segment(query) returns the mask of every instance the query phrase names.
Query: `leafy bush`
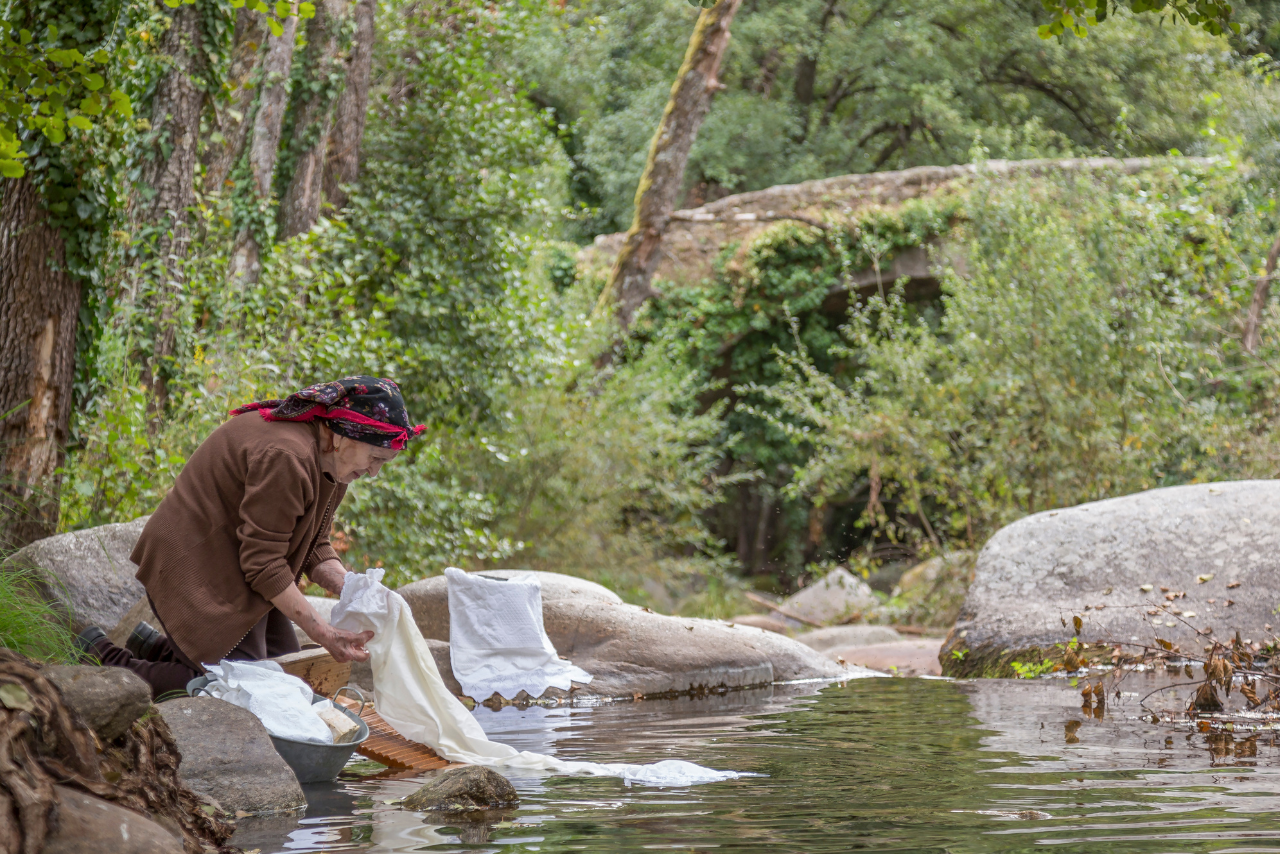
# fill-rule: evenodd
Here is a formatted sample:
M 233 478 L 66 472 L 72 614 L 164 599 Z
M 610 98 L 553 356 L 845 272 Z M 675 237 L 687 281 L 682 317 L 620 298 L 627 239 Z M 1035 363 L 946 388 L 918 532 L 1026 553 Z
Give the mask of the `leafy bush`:
M 978 184 L 967 203 L 962 233 L 966 262 L 946 270 L 942 317 L 933 322 L 912 312 L 897 292 L 854 310 L 835 354 L 853 367 L 847 379 L 825 374 L 806 353 L 778 353 L 785 382 L 748 388 L 777 407 L 754 410 L 813 454 L 796 472 L 789 491 L 823 500 L 862 482 L 870 492 L 863 523 L 887 538 L 926 544 L 933 550 L 979 545 L 993 530 L 1028 513 L 1166 485 L 1220 478 L 1275 475 L 1277 329 L 1273 317 L 1263 350 L 1254 358 L 1241 352 L 1235 325 L 1253 285 L 1249 257 L 1258 258 L 1270 232 L 1234 168 L 1165 171 L 1137 176 L 1085 175 Z

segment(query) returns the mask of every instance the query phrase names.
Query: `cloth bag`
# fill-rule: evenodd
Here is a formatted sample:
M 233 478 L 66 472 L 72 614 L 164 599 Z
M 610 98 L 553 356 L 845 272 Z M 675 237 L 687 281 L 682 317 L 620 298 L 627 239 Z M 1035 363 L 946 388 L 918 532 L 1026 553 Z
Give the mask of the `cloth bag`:
M 371 655 L 376 710 L 402 737 L 427 745 L 448 761 L 491 767 L 502 766 L 523 770 L 573 775 L 618 776 L 626 781 L 654 785 L 685 785 L 725 780 L 747 775 L 738 772 L 713 770 L 682 760 L 667 760 L 649 765 L 597 763 L 566 761 L 489 741 L 477 720 L 444 685 L 428 647 L 404 598 L 380 583 L 385 571 L 375 568 L 363 574 L 348 573 L 339 602 L 330 614 L 333 626 L 353 632 L 372 630 L 375 637 L 366 645 Z
M 560 658 L 544 629 L 540 580 L 532 573 L 518 573 L 505 580 L 470 574 L 451 566 L 446 571 L 450 620 L 450 653 L 453 672 L 467 695 L 480 702 L 495 694 L 512 700 L 523 690 L 536 699 L 551 686 L 569 692 L 572 681 L 587 685 L 593 677 L 584 670 Z

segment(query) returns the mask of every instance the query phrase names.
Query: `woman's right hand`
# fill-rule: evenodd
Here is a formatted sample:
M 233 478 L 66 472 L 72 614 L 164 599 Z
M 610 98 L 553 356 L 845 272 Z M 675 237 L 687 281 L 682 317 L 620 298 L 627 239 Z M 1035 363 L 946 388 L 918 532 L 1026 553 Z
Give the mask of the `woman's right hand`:
M 371 653 L 364 647 L 374 636 L 374 632 L 368 630 L 356 633 L 336 628 L 324 622 L 324 627 L 319 633 L 323 636 L 314 639 L 333 656 L 334 660 L 341 663 L 354 661 L 363 662 L 369 659 Z

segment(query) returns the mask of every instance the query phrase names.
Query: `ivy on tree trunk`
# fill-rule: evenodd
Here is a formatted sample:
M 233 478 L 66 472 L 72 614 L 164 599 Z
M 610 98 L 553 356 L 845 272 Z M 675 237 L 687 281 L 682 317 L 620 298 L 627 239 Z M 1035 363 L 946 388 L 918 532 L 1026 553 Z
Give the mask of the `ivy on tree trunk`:
M 338 98 L 328 139 L 325 167 L 323 171 L 323 192 L 325 200 L 338 209 L 344 208 L 349 201 L 343 186 L 353 184 L 358 174 L 360 145 L 364 132 L 370 86 L 375 29 L 376 0 L 357 0 L 354 10 L 355 32 L 352 47 L 347 59 L 345 86 Z
M 300 92 L 294 91 L 292 133 L 287 143 L 286 157 L 292 172 L 280 203 L 279 238 L 284 239 L 308 231 L 319 217 L 326 150 L 335 105 L 345 70 L 339 58 L 342 30 L 347 9 L 347 0 L 321 0 L 315 4 L 317 13 L 308 23 Z
M 246 3 L 237 13 L 231 58 L 224 86 L 231 91 L 230 102 L 224 109 L 217 111 L 214 134 L 208 143 L 204 159 L 204 188 L 207 193 L 224 188 L 235 164 L 242 157 L 250 126 L 249 120 L 256 91 L 252 84 L 254 75 L 260 64 L 268 31 L 266 16 L 249 8 Z
M 714 6 L 701 12 L 662 118 L 651 143 L 646 164 L 636 192 L 634 217 L 601 298 L 613 298 L 622 328 L 628 329 L 637 310 L 654 294 L 651 280 L 660 257 L 661 242 L 681 189 L 689 154 L 699 129 L 709 110 L 714 91 L 722 87 L 717 78 L 721 62 L 728 45 L 730 24 L 742 0 L 717 0 Z
M 273 177 L 278 156 L 284 119 L 289 99 L 289 85 L 298 19 L 296 2 L 291 5 L 291 14 L 283 21 L 281 35 L 269 35 L 258 107 L 255 114 L 248 154 L 250 177 L 249 187 L 256 205 L 254 222 L 244 225 L 237 236 L 231 259 L 232 278 L 243 284 L 256 282 L 261 272 L 261 240 L 274 237 L 270 208 L 272 196 Z
M 161 78 L 152 100 L 149 134 L 145 140 L 133 214 L 133 242 L 137 251 L 144 288 L 140 300 L 149 315 L 156 318 L 152 350 L 143 365 L 143 378 L 161 405 L 166 397 L 164 365 L 174 355 L 182 279 L 181 262 L 186 254 L 190 237 L 189 210 L 195 203 L 194 183 L 200 122 L 207 98 L 203 83 L 208 72 L 200 10 L 194 5 L 182 5 L 172 12 L 172 23 L 161 41 L 161 52 L 171 65 Z

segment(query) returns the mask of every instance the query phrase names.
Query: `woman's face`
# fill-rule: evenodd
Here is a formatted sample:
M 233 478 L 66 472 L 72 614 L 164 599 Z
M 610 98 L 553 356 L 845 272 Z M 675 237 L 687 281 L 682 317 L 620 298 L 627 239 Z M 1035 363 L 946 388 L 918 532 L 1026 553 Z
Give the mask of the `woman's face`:
M 338 483 L 349 484 L 361 477 L 376 477 L 382 466 L 396 457 L 399 451 L 379 447 L 339 435 L 325 429 L 327 440 L 322 437 L 322 442 L 332 442 L 328 450 L 322 446 L 322 457 L 324 461 L 324 468 Z

